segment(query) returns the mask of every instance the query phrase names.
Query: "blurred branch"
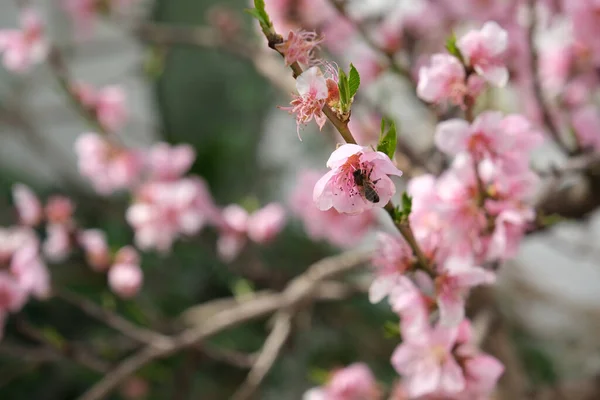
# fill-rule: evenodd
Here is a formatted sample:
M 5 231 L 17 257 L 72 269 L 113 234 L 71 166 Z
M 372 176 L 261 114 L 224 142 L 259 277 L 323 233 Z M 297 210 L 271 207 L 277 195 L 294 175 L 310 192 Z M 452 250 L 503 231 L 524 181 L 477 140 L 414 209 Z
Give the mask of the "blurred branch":
M 244 382 L 232 396 L 232 400 L 246 400 L 250 398 L 258 388 L 272 367 L 291 332 L 291 322 L 292 316 L 290 312 L 286 311 L 279 311 L 275 316 L 274 327 L 266 340 L 262 349 Z
M 560 132 L 553 120 L 548 105 L 545 101 L 541 85 L 540 69 L 538 67 L 538 55 L 534 40 L 537 23 L 536 6 L 537 0 L 528 0 L 530 21 L 527 35 L 529 54 L 530 52 L 530 65 L 532 77 L 532 84 L 535 97 L 541 112 L 544 124 L 554 141 L 566 155 L 570 155 L 572 152 L 568 145 L 564 142 Z
M 52 340 L 40 330 L 26 321 L 22 318 L 18 318 L 16 324 L 18 331 L 25 336 L 43 345 L 47 350 L 59 356 L 64 359 L 70 360 L 91 370 L 104 374 L 110 370 L 110 364 L 98 358 L 90 352 L 85 350 L 80 347 L 65 341 Z
M 79 309 L 88 315 L 100 321 L 116 330 L 122 334 L 138 342 L 150 345 L 161 346 L 170 341 L 168 337 L 159 333 L 136 325 L 124 318 L 102 307 L 82 296 L 67 290 L 62 290 L 56 293 L 57 297 Z
M 128 377 L 134 373 L 140 368 L 156 359 L 163 358 L 195 345 L 201 341 L 224 330 L 250 320 L 264 316 L 278 310 L 294 313 L 297 309 L 314 299 L 318 283 L 343 273 L 351 271 L 366 262 L 370 257 L 371 251 L 349 251 L 349 252 L 323 259 L 309 267 L 305 273 L 292 280 L 280 294 L 248 301 L 216 313 L 202 324 L 185 330 L 179 334 L 172 337 L 169 342 L 162 347 L 149 345 L 124 360 L 79 398 L 79 400 L 96 400 L 104 398 Z

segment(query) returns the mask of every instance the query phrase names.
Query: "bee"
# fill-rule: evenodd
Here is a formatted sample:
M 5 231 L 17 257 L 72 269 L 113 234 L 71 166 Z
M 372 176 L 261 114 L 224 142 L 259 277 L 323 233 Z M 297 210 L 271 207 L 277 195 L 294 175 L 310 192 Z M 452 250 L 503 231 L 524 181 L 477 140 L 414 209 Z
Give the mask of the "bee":
M 371 181 L 370 177 L 372 170 L 367 173 L 365 169 L 357 169 L 353 171 L 354 184 L 355 183 L 361 194 L 366 200 L 373 203 L 377 203 L 381 200 L 375 188 L 375 184 L 380 180 Z

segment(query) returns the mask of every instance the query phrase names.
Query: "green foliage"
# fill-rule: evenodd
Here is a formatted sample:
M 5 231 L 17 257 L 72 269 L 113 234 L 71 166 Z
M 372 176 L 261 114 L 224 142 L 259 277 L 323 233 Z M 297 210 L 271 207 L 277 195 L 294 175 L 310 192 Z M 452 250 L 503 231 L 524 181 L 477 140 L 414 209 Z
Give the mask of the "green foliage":
M 457 40 L 456 36 L 454 32 L 452 32 L 450 36 L 448 38 L 446 42 L 446 48 L 449 53 L 457 58 L 464 64 L 464 58 L 460 50 L 457 46 Z
M 385 154 L 391 159 L 393 159 L 395 152 L 397 144 L 397 135 L 395 122 L 391 121 L 388 129 L 386 131 L 386 123 L 385 119 L 382 119 L 381 127 L 381 131 L 378 145 L 377 146 L 377 151 L 383 152 Z
M 350 63 L 350 69 L 348 82 L 350 98 L 353 98 L 356 94 L 359 88 L 360 84 L 360 76 L 357 70 L 352 63 L 351 65 Z
M 251 9 L 246 9 L 246 12 L 251 15 L 259 21 L 261 28 L 264 34 L 268 37 L 274 33 L 273 29 L 273 25 L 267 12 L 266 13 L 265 2 L 264 0 L 254 0 L 254 4 L 255 8 Z

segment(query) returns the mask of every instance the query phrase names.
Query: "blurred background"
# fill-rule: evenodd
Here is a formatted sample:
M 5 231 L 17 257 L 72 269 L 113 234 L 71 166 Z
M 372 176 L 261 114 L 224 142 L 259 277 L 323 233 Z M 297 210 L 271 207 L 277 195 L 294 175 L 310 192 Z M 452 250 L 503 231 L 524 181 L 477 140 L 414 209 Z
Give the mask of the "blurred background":
M 215 28 L 216 13 L 224 11 L 240 24 L 241 35 L 258 48 L 264 45 L 250 17 L 242 12 L 249 2 L 242 0 L 161 0 L 137 2 L 128 18 L 97 20 L 91 38 L 84 43 L 76 41 L 71 22 L 56 0 L 32 2 L 43 12 L 51 38 L 64 52 L 74 78 L 100 86 L 119 84 L 126 90 L 129 120 L 121 135 L 127 145 L 145 147 L 158 140 L 193 144 L 198 157 L 190 172 L 205 178 L 218 206 L 237 203 L 253 208 L 275 201 L 286 204 L 299 171 L 308 166 L 324 167 L 336 137 L 326 129 L 321 134 L 311 125 L 301 131 L 302 143 L 297 140 L 295 119 L 275 106 L 288 104 L 294 85 L 279 59 L 268 56 L 250 58 L 227 46 L 154 45 L 139 27 L 149 23 Z M 564 223 L 549 232 L 527 239 L 517 260 L 504 266 L 498 291 L 492 293 L 505 319 L 504 323 L 528 382 L 550 386 L 560 379 L 586 379 L 600 371 L 600 279 L 597 217 L 583 223 Z M 121 301 L 108 290 L 104 275 L 95 274 L 83 264 L 81 254 L 50 267 L 54 286 L 68 288 L 140 324 L 159 328 L 166 333 L 178 332 L 186 323 L 178 317 L 195 304 L 261 289 L 279 290 L 316 260 L 340 252 L 334 245 L 308 239 L 301 223 L 291 217 L 284 231 L 273 244 L 263 247 L 249 246 L 235 262 L 226 265 L 215 256 L 216 233 L 208 229 L 196 238 L 178 241 L 170 254 L 143 253 L 145 280 L 141 294 L 131 301 Z M 76 217 L 84 226 L 106 230 L 111 247 L 117 248 L 132 242 L 133 232 L 122 218 L 129 201 L 126 196 L 98 197 L 78 173 L 73 144 L 78 135 L 90 129 L 61 91 L 51 70 L 42 64 L 24 77 L 0 70 L 0 221 L 5 227 L 16 222 L 10 192 L 13 183 L 25 182 L 43 198 L 56 193 L 67 194 L 77 203 Z M 299 399 L 306 389 L 321 383 L 329 370 L 360 360 L 370 365 L 378 379 L 389 386 L 397 376 L 388 360 L 399 339 L 388 327 L 396 319 L 385 304 L 371 305 L 363 293 L 342 302 L 319 304 L 298 327 L 266 381 L 258 399 Z M 9 319 L 0 348 L 0 399 L 73 400 L 101 376 L 64 358 L 49 362 L 26 350 L 39 345 L 30 328 L 43 334 L 43 341 L 88 349 L 114 362 L 137 347 L 57 297 L 45 302 L 30 302 L 19 316 Z M 268 331 L 268 320 L 260 320 L 215 336 L 206 343 L 206 351 L 184 352 L 149 365 L 111 399 L 227 399 L 247 375 L 244 356 L 259 350 Z M 364 94 L 367 101 L 379 101 L 384 112 L 400 121 L 401 132 L 417 150 L 429 146 L 434 125 L 406 95 L 407 85 L 384 76 Z M 0 28 L 15 27 L 18 15 L 14 1 L 0 3 Z M 556 159 L 556 150 L 548 146 L 535 156 L 539 166 Z M 371 234 L 363 243 L 366 248 L 374 242 Z

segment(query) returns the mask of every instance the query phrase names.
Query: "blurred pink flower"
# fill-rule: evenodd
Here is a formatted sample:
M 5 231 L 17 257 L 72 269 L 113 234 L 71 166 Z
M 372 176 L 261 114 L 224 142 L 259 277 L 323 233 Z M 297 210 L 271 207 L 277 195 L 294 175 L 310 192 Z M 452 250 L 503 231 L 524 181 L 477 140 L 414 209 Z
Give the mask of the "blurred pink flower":
M 152 146 L 147 155 L 147 163 L 151 180 L 168 181 L 175 180 L 181 178 L 191 167 L 196 157 L 195 151 L 192 146 L 185 144 L 171 146 L 167 143 L 163 142 L 159 142 Z
M 119 296 L 126 299 L 133 297 L 138 293 L 141 288 L 143 281 L 143 273 L 139 265 L 139 258 L 136 251 L 130 246 L 120 248 L 115 257 L 115 262 L 110 268 L 108 274 L 108 282 L 112 291 Z
M 417 93 L 420 98 L 428 102 L 439 103 L 443 101 L 449 101 L 455 105 L 463 105 L 465 96 L 468 92 L 466 81 L 466 74 L 465 69 L 461 62 L 454 56 L 446 54 L 434 54 L 431 58 L 430 65 L 421 67 L 418 80 Z
M 394 184 L 388 175 L 402 176 L 402 172 L 398 170 L 386 154 L 374 151 L 370 148 L 352 144 L 344 144 L 332 153 L 326 164 L 331 170 L 320 179 L 314 187 L 313 198 L 318 208 L 324 211 L 334 207 L 337 211 L 352 214 L 356 214 L 377 207 L 384 207 L 395 193 L 396 189 Z
M 322 41 L 315 32 L 301 31 L 290 31 L 287 38 L 283 43 L 275 45 L 276 49 L 283 52 L 286 66 L 289 66 L 296 62 L 297 62 L 305 66 L 309 66 L 315 64 L 315 57 L 313 52 Z
M 36 237 L 33 233 L 19 233 L 11 232 L 8 234 L 15 234 L 20 236 L 18 246 L 12 255 L 10 263 L 10 271 L 17 281 L 21 288 L 29 294 L 41 299 L 47 298 L 50 294 L 50 278 L 48 270 L 41 258 L 39 252 L 39 244 Z
M 43 217 L 42 206 L 40 201 L 33 191 L 27 186 L 23 184 L 15 184 L 12 189 L 13 198 L 19 217 L 20 223 L 29 226 L 35 227 L 40 223 Z
M 63 0 L 62 3 L 63 7 L 73 20 L 76 30 L 76 37 L 79 39 L 85 39 L 89 38 L 97 12 L 98 8 L 98 0 Z
M 303 397 L 303 400 L 376 400 L 381 398 L 381 394 L 374 376 L 366 364 L 362 363 L 355 363 L 346 367 L 334 371 L 331 375 L 330 379 L 325 386 L 318 388 L 314 388 L 306 392 Z
M 0 53 L 3 53 L 3 64 L 7 70 L 20 73 L 26 72 L 34 65 L 44 61 L 49 51 L 49 44 L 44 35 L 44 24 L 36 11 L 29 8 L 22 11 L 20 17 L 20 29 L 0 29 Z
M 27 293 L 18 283 L 15 278 L 5 271 L 0 271 L 0 315 L 9 312 L 17 312 L 24 306 L 27 300 Z
M 250 216 L 246 210 L 237 204 L 233 204 L 223 208 L 221 215 L 222 223 L 220 229 L 221 230 L 217 244 L 217 251 L 220 258 L 226 262 L 231 262 L 238 256 L 246 244 L 247 240 L 247 233 L 249 220 Z
M 312 192 L 315 185 L 322 175 L 322 174 L 316 171 L 303 171 L 300 175 L 290 200 L 290 206 L 295 215 L 300 218 L 309 237 L 314 240 L 319 240 L 324 239 L 333 244 L 342 247 L 347 247 L 352 246 L 358 243 L 375 223 L 375 219 L 374 210 L 369 210 L 357 215 L 351 215 L 340 213 L 332 208 L 326 211 L 322 211 L 318 209 L 313 200 Z
M 267 243 L 277 236 L 285 225 L 286 217 L 286 211 L 280 204 L 274 203 L 270 203 L 261 209 L 253 213 L 248 219 L 247 232 L 249 238 L 256 243 L 263 244 Z
M 401 274 L 410 269 L 415 260 L 413 254 L 412 250 L 403 238 L 399 235 L 392 235 L 380 232 L 377 236 L 377 249 L 374 254 L 372 260 L 372 264 L 377 270 L 377 275 L 384 275 L 400 273 Z
M 99 90 L 96 95 L 95 107 L 96 117 L 103 128 L 110 132 L 114 132 L 123 127 L 127 119 L 126 98 L 125 92 L 120 86 L 114 85 L 107 86 Z
M 456 326 L 463 320 L 465 313 L 465 301 L 469 291 L 472 287 L 484 284 L 490 284 L 495 281 L 495 277 L 494 273 L 474 265 L 473 261 L 467 258 L 451 257 L 446 260 L 435 281 L 437 296 L 437 302 L 440 312 L 440 324 L 444 326 Z
M 43 244 L 43 251 L 45 256 L 52 262 L 60 262 L 65 260 L 71 251 L 71 243 L 70 232 L 68 226 L 63 224 L 50 224 L 46 226 L 47 237 Z
M 508 70 L 505 65 L 502 57 L 508 46 L 508 33 L 495 22 L 491 21 L 484 24 L 481 30 L 472 30 L 458 40 L 457 45 L 462 54 L 478 74 L 482 76 L 489 82 L 497 86 L 502 87 L 506 85 L 509 77 Z
M 600 115 L 595 105 L 586 105 L 574 111 L 571 117 L 573 127 L 580 147 L 587 150 L 600 151 Z
M 462 370 L 451 352 L 456 340 L 457 328 L 446 328 L 438 326 L 425 330 L 420 334 L 403 341 L 396 349 L 392 356 L 392 363 L 399 374 L 403 376 L 403 382 L 410 398 L 415 398 L 436 392 L 453 393 L 461 392 L 465 387 L 465 378 Z
M 128 209 L 126 215 L 127 222 L 135 229 L 135 242 L 142 249 L 149 249 L 154 248 L 162 252 L 169 251 L 174 240 L 181 235 L 193 235 L 199 232 L 206 223 L 213 221 L 216 217 L 217 212 L 213 204 L 212 199 L 204 181 L 198 177 L 192 177 L 169 182 L 152 182 L 144 185 L 138 190 L 135 201 Z
M 96 271 L 106 271 L 110 265 L 111 259 L 110 251 L 106 240 L 106 236 L 104 232 L 98 229 L 88 229 L 79 233 L 78 238 L 79 245 L 81 246 L 85 253 L 87 263 Z
M 75 209 L 75 206 L 71 199 L 67 197 L 59 195 L 55 195 L 48 198 L 45 208 L 45 212 L 46 218 L 49 223 L 58 224 L 68 224 L 72 221 L 72 217 Z
M 104 195 L 108 195 L 117 190 L 129 188 L 138 180 L 141 170 L 142 164 L 140 155 L 134 150 L 118 147 L 107 142 L 104 138 L 97 134 L 93 133 L 84 133 L 75 141 L 75 149 L 78 159 L 78 167 L 81 175 L 91 180 L 92 184 L 97 192 Z

